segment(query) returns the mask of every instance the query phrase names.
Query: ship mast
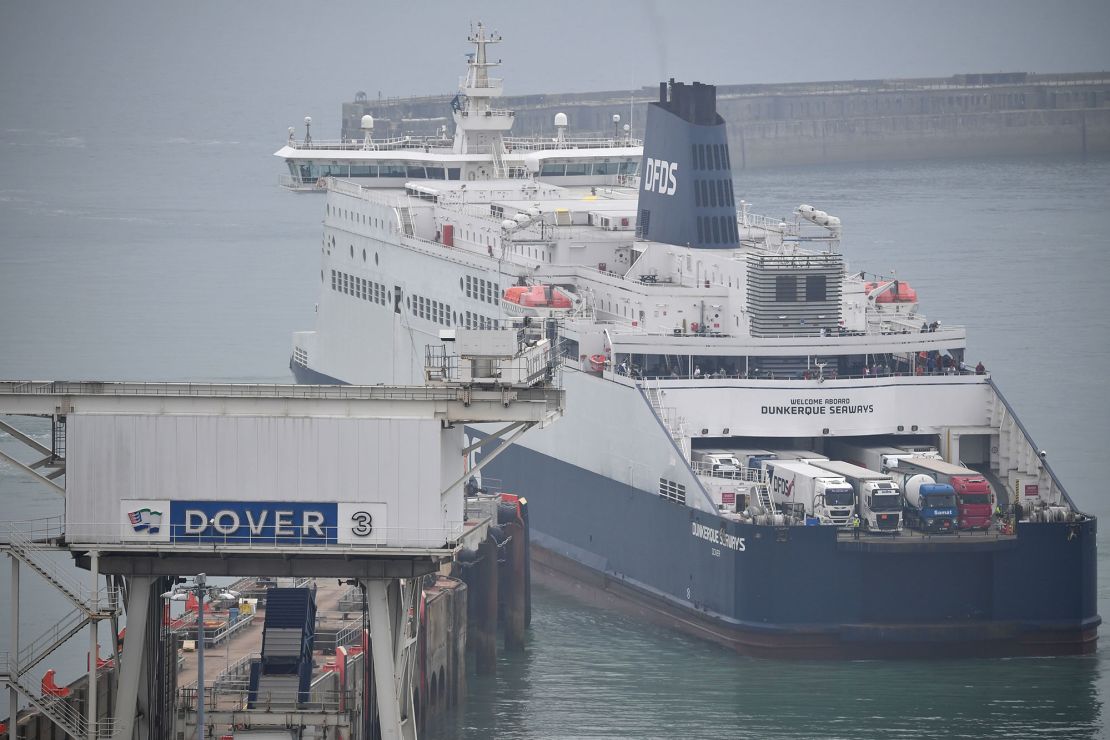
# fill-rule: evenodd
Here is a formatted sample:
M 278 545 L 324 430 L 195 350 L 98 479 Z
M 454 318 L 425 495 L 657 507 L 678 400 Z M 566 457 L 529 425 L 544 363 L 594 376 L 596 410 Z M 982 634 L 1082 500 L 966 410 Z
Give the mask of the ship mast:
M 489 76 L 489 67 L 500 66 L 500 61 L 490 61 L 487 54 L 487 45 L 501 42 L 501 36 L 495 33 L 487 36 L 483 24 L 478 22 L 476 30 L 466 39 L 476 47 L 468 62 L 468 70 L 466 76 L 460 80 L 459 93 L 452 105 L 456 131 L 453 150 L 457 153 L 491 153 L 493 168 L 488 177 L 502 176 L 503 134 L 511 129 L 514 119 L 514 111 L 493 108 L 491 99 L 503 96 L 503 80 Z

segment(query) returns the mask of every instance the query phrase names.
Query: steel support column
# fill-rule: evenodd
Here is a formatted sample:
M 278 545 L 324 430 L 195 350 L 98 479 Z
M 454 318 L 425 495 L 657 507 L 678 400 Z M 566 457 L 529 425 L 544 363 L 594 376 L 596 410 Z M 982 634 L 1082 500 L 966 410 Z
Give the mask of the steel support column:
M 153 585 L 157 579 L 149 576 L 133 576 L 129 585 L 127 612 L 127 633 L 125 649 L 118 663 L 120 674 L 115 707 L 113 740 L 132 740 L 136 721 L 141 672 L 148 659 L 146 654 L 148 618 Z

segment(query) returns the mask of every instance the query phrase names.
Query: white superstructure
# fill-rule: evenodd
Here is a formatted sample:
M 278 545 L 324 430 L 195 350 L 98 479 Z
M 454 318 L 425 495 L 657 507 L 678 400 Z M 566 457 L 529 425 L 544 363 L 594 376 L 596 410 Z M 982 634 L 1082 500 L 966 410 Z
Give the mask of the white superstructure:
M 928 321 L 918 310 L 918 296 L 905 282 L 847 272 L 840 250 L 841 220 L 803 204 L 789 223 L 752 214 L 742 201 L 736 213 L 738 248 L 698 249 L 650 241 L 639 224 L 639 142 L 575 143 L 562 137 L 529 143 L 507 137 L 513 113 L 494 107 L 503 83 L 489 76 L 485 45 L 494 42 L 479 25 L 455 112 L 456 136 L 439 142 L 366 140 L 342 145 L 343 160 L 377 169 L 370 177 L 305 176 L 300 182 L 326 190 L 315 330 L 296 333 L 291 364 L 299 379 L 365 384 L 421 382 L 426 345 L 439 343 L 442 329 L 499 327 L 513 316 L 556 321 L 565 359 L 564 383 L 570 399 L 564 422 L 516 443 L 645 492 L 666 496 L 703 511 L 719 511 L 729 486 L 700 477 L 690 463 L 693 447 L 764 447 L 769 439 L 818 451 L 826 438 L 866 435 L 931 436 L 947 459 L 958 461 L 974 456 L 999 471 L 1005 485 L 1035 492 L 1024 504 L 1056 503 L 1062 495 L 988 380 L 964 366 L 965 328 Z M 338 155 L 320 145 L 292 142 L 278 153 L 294 169 Z

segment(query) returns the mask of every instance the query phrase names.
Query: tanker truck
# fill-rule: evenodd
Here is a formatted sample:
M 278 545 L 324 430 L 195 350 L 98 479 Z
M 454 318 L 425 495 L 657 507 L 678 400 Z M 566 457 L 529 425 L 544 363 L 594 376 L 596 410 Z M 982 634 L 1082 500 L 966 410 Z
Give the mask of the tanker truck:
M 906 526 L 926 532 L 952 532 L 957 524 L 958 505 L 954 489 L 946 483 L 937 483 L 931 476 L 914 472 L 906 474 L 895 469 L 891 471 L 896 483 L 900 483 L 905 498 L 904 514 Z
M 855 508 L 855 495 L 852 488 L 845 479 L 807 463 L 796 461 L 775 460 L 764 460 L 763 465 L 769 479 L 772 496 L 776 504 L 783 508 L 801 505 L 806 516 L 815 517 L 823 524 L 831 524 L 842 527 L 848 526 Z
M 896 533 L 902 531 L 902 517 L 903 503 L 899 489 L 890 475 L 879 473 L 847 462 L 826 460 L 810 462 L 812 465 L 844 478 L 855 489 L 858 503 L 858 512 L 863 526 L 870 531 Z
M 989 484 L 983 475 L 968 468 L 931 457 L 915 457 L 897 460 L 897 469 L 905 473 L 921 473 L 929 476 L 939 483 L 947 483 L 952 487 L 957 497 L 958 513 L 958 528 L 963 529 L 989 529 L 991 522 L 991 490 Z

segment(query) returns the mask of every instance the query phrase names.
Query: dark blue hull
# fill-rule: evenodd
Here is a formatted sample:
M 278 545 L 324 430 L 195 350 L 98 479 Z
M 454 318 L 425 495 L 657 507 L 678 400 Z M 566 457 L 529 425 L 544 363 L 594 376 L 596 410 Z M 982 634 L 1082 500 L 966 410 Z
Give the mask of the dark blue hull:
M 1096 559 L 1097 520 L 1089 518 L 1073 523 L 1021 523 L 1015 538 L 944 535 L 913 541 L 908 538 L 845 540 L 831 527 L 770 527 L 725 520 L 669 501 L 516 444 L 486 465 L 483 475 L 501 481 L 503 491 L 524 495 L 529 503 L 533 563 L 538 576 L 587 600 L 613 606 L 753 655 L 782 658 L 864 658 L 1089 654 L 1097 648 Z M 342 384 L 339 380 L 291 362 L 297 383 Z
M 939 536 L 928 540 L 840 540 L 832 527 L 771 527 L 732 522 L 682 506 L 516 445 L 488 464 L 485 475 L 502 480 L 504 489 L 525 495 L 530 503 L 534 562 L 540 572 L 594 600 L 617 602 L 643 615 L 751 654 L 779 657 L 910 657 L 1086 654 L 1095 651 L 1099 619 L 1096 606 L 1096 522 L 1020 524 L 1017 538 Z

